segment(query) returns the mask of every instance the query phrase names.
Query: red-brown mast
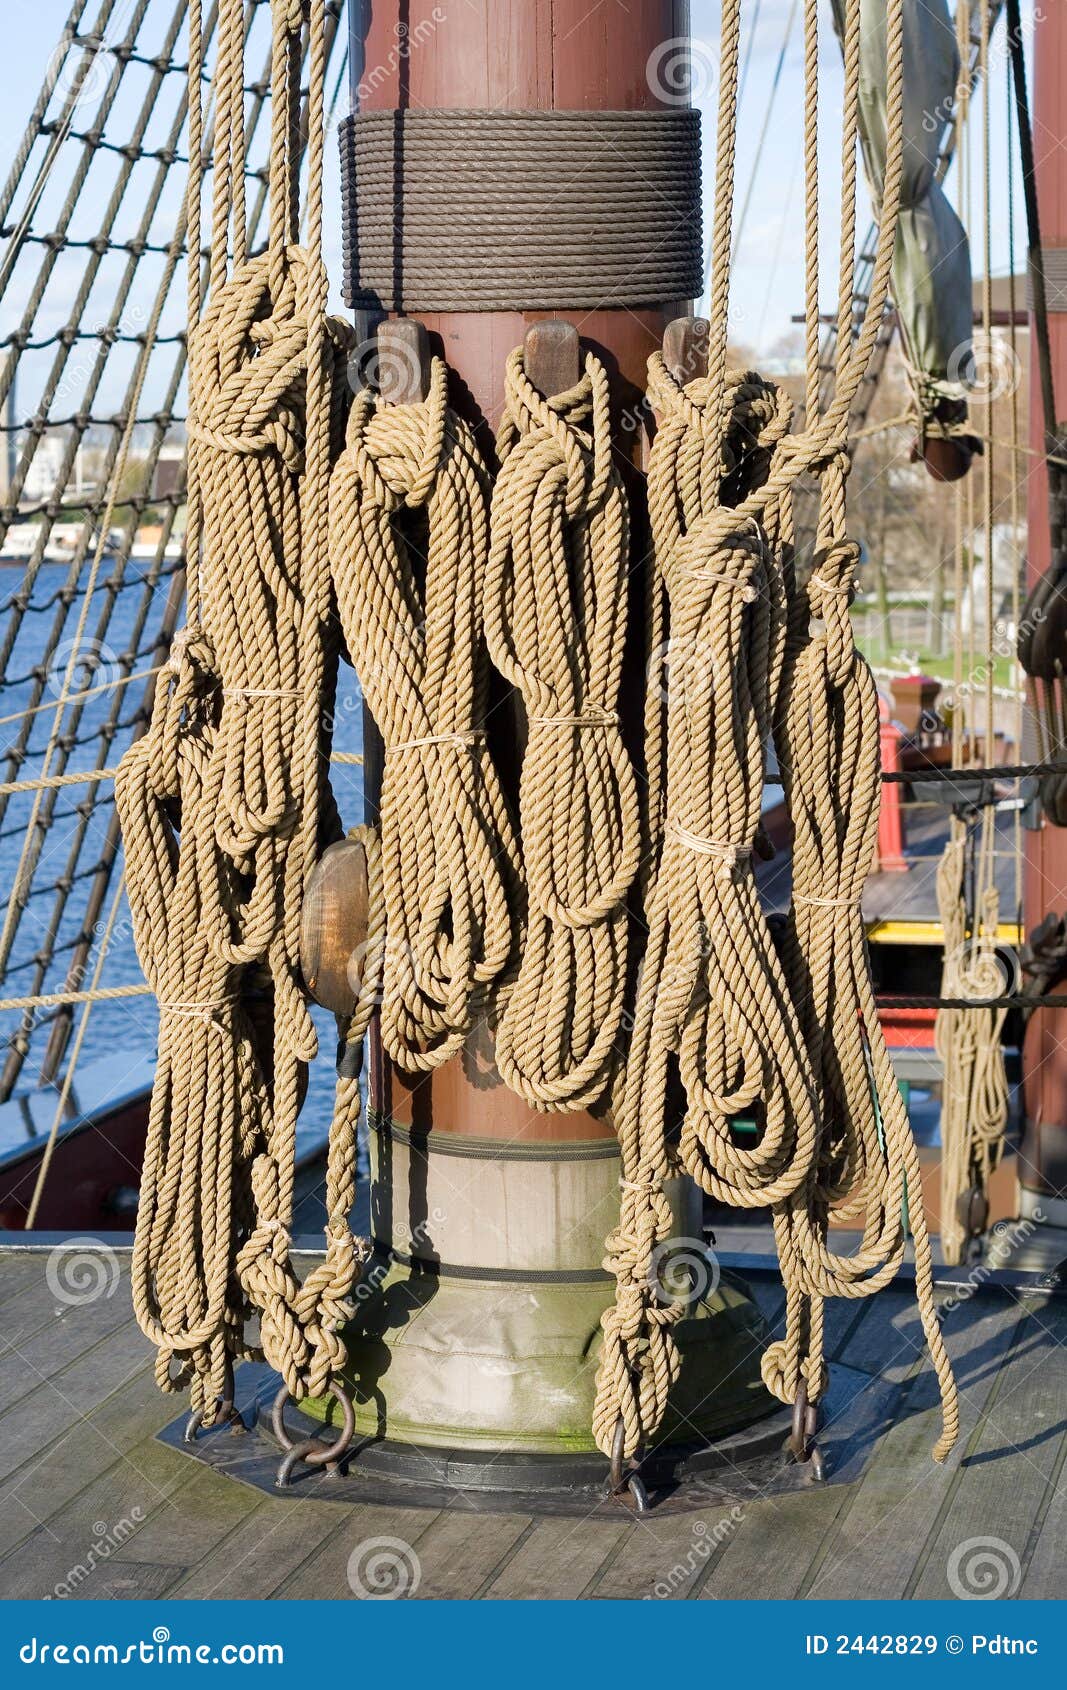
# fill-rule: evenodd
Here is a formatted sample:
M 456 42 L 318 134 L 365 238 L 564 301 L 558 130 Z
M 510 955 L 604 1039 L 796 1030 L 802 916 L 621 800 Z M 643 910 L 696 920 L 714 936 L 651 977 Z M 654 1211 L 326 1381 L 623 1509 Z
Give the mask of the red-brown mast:
M 644 0 L 638 7 L 609 2 L 592 6 L 585 0 L 509 0 L 443 6 L 432 0 L 376 0 L 365 7 L 364 58 L 357 80 L 360 111 L 403 108 L 550 109 L 637 110 L 677 103 L 673 88 L 657 88 L 656 65 L 663 63 L 664 45 L 676 41 L 680 58 L 688 39 L 688 0 Z M 689 307 L 685 301 L 664 301 L 661 309 L 614 309 L 579 312 L 419 313 L 455 374 L 453 401 L 466 389 L 470 396 L 469 421 L 494 430 L 502 410 L 505 361 L 531 324 L 550 315 L 573 321 L 584 343 L 603 358 L 614 379 L 615 415 L 642 415 L 647 358 L 660 344 L 666 323 Z M 379 1048 L 372 1052 L 372 1090 L 379 1108 L 398 1122 L 484 1138 L 564 1141 L 610 1136 L 611 1124 L 584 1114 L 539 1114 L 493 1079 L 490 1052 L 485 1051 L 485 1074 L 476 1082 L 462 1062 L 456 1059 L 411 1090 L 403 1078 L 392 1073 Z M 619 448 L 631 456 L 639 450 L 645 431 L 639 426 L 620 432 Z M 639 661 L 630 669 L 631 704 L 639 700 L 645 674 Z M 644 525 L 635 522 L 635 562 Z

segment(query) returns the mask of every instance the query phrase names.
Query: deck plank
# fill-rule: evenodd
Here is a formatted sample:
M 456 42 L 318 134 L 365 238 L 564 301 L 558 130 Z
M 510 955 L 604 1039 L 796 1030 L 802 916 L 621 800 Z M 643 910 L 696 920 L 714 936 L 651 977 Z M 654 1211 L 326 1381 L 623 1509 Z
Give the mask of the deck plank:
M 1037 1515 L 1045 1501 L 1060 1456 L 1064 1430 L 1063 1407 L 1067 1397 L 1067 1312 L 1062 1305 L 1025 1303 L 1018 1337 L 1005 1355 L 950 1498 L 906 1595 L 944 1601 L 960 1594 L 952 1585 L 952 1569 L 957 1565 L 956 1581 L 966 1583 L 966 1568 L 980 1540 L 991 1543 L 991 1553 L 1013 1594 L 1021 1580 L 1021 1564 Z
M 421 1567 L 420 1598 L 445 1599 L 461 1596 L 475 1597 L 493 1582 L 504 1563 L 534 1526 L 531 1516 L 515 1512 L 486 1513 L 473 1516 L 467 1508 L 442 1511 L 419 1541 L 418 1552 Z
M 372 1558 L 379 1552 L 411 1581 L 417 1576 L 419 1542 L 437 1517 L 434 1509 L 384 1508 L 369 1504 L 357 1504 L 350 1509 L 336 1508 L 330 1510 L 339 1518 L 332 1532 L 281 1582 L 268 1579 L 269 1587 L 258 1594 L 287 1600 L 354 1599 L 359 1592 L 353 1587 L 358 1566 L 368 1567 Z
M 83 1402 L 83 1416 L 54 1431 L 51 1439 L 34 1436 L 31 1419 L 30 1454 L 21 1460 L 0 1486 L 0 1554 L 28 1537 L 49 1515 L 57 1511 L 118 1462 L 136 1467 L 135 1451 L 144 1439 L 152 1436 L 173 1414 L 173 1405 L 160 1396 L 146 1357 L 140 1368 L 115 1381 L 115 1389 L 101 1400 Z M 0 1441 L 6 1438 L 6 1417 L 0 1421 Z
M 727 1503 L 720 1509 L 656 1517 L 655 1513 L 637 1520 L 588 1585 L 585 1594 L 594 1600 L 682 1600 L 692 1594 L 719 1548 L 716 1530 L 732 1529 Z
M 956 1366 L 960 1390 L 961 1440 L 949 1461 L 940 1467 L 930 1459 L 940 1420 L 936 1379 L 919 1345 L 918 1316 L 894 1319 L 894 1331 L 911 1349 L 911 1376 L 890 1424 L 872 1452 L 863 1477 L 853 1491 L 831 1534 L 818 1546 L 804 1594 L 814 1598 L 902 1597 L 918 1558 L 950 1490 L 968 1439 L 972 1436 L 1018 1321 L 1018 1311 L 1004 1299 L 964 1307 L 943 1326 L 947 1345 Z M 902 1347 L 886 1360 L 893 1371 L 907 1367 L 908 1350 Z
M 59 1437 L 81 1421 L 112 1392 L 120 1389 L 146 1368 L 146 1341 L 132 1318 L 97 1345 L 68 1364 L 47 1381 L 39 1381 L 40 1389 L 22 1397 L 0 1417 L 0 1480 L 11 1476 L 23 1465 L 34 1462 Z
M 128 1284 L 118 1283 L 113 1294 L 80 1306 L 58 1306 L 51 1300 L 45 1307 L 39 1298 L 25 1311 L 26 1326 L 9 1325 L 5 1312 L 3 1336 L 0 1340 L 0 1415 L 21 1399 L 39 1391 L 43 1385 L 119 1328 L 132 1322 Z
M 625 1520 L 566 1518 L 541 1518 L 483 1594 L 489 1599 L 567 1599 L 581 1596 L 617 1546 L 634 1528 Z
M 304 1498 L 296 1500 L 255 1496 L 256 1505 L 212 1551 L 167 1590 L 168 1597 L 182 1599 L 258 1599 L 285 1583 L 338 1528 L 341 1512 L 336 1506 Z
M 744 1505 L 744 1520 L 724 1545 L 698 1595 L 700 1599 L 728 1600 L 772 1596 L 782 1601 L 797 1598 L 819 1542 L 845 1508 L 855 1487 L 842 1485 L 812 1485 L 804 1490 Z
M 141 1442 L 61 1505 L 41 1514 L 40 1522 L 0 1559 L 0 1586 L 8 1598 L 43 1599 L 59 1584 L 74 1584 L 78 1598 L 101 1597 L 104 1571 L 116 1559 L 165 1563 L 175 1556 L 159 1550 L 174 1538 L 176 1523 L 180 1518 L 182 1492 L 188 1489 L 198 1470 L 153 1439 Z M 139 1541 L 144 1532 L 156 1553 L 146 1553 Z

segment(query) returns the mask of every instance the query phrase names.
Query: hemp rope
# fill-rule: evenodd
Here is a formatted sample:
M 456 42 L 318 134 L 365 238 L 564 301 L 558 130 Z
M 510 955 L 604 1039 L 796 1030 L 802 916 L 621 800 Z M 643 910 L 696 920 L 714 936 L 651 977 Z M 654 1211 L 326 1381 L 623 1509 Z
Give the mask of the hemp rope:
M 935 1045 L 943 1067 L 941 1123 L 940 1239 L 944 1258 L 951 1266 L 961 1262 L 970 1233 L 959 1216 L 960 1199 L 974 1187 L 983 1194 L 1003 1152 L 1009 1097 L 1001 1039 L 1007 1009 L 975 1004 L 974 1008 L 939 1008 L 935 1028 Z M 1006 987 L 996 957 L 998 898 L 995 884 L 985 886 L 976 931 L 970 934 L 966 895 L 967 825 L 953 817 L 952 833 L 937 870 L 937 896 L 945 946 L 941 995 L 980 999 L 1000 996 Z
M 208 306 L 190 321 L 190 509 L 188 626 L 175 642 L 146 734 L 123 758 L 116 778 L 136 947 L 160 1006 L 160 1033 L 132 1270 L 135 1312 L 159 1351 L 155 1376 L 163 1390 L 187 1387 L 210 1425 L 234 1359 L 259 1354 L 244 1334 L 249 1314 L 258 1311 L 262 1352 L 294 1395 L 320 1394 L 345 1363 L 339 1329 L 362 1252 L 349 1232 L 359 1085 L 341 1081 L 329 1143 L 326 1258 L 302 1288 L 289 1260 L 296 1117 L 316 1039 L 297 970 L 301 899 L 322 836 L 335 832 L 320 712 L 328 661 L 327 480 L 343 402 L 346 331 L 326 320 L 321 197 L 326 14 L 319 0 L 309 5 L 308 248 L 296 247 L 302 5 L 273 0 L 270 242 L 262 257 L 246 258 L 243 171 L 243 29 L 241 0 L 221 0 L 215 90 L 214 193 Z M 190 258 L 190 310 L 199 310 L 198 253 Z M 189 206 L 200 203 L 199 161 L 193 152 Z M 194 13 L 190 64 L 202 63 Z
M 793 896 L 783 955 L 819 1085 L 821 1128 L 818 1160 L 803 1187 L 775 1209 L 774 1227 L 787 1295 L 787 1333 L 764 1357 L 764 1380 L 785 1400 L 792 1400 L 802 1371 L 812 1401 L 824 1393 L 826 1381 L 821 1342 L 823 1298 L 870 1296 L 896 1276 L 910 1231 L 914 1245 L 916 1294 L 921 1322 L 941 1389 L 943 1425 L 933 1456 L 943 1461 L 959 1432 L 956 1391 L 933 1300 L 931 1253 L 924 1212 L 919 1161 L 905 1105 L 886 1047 L 872 987 L 860 901 L 876 848 L 880 796 L 879 703 L 873 675 L 854 644 L 848 603 L 859 548 L 835 534 L 817 555 L 813 577 L 796 595 L 800 629 L 787 660 L 775 737 L 783 783 L 793 824 Z M 852 1255 L 840 1255 L 829 1244 L 830 1217 L 839 1224 L 862 1218 L 862 1240 Z M 843 518 L 844 461 L 838 458 L 823 474 L 823 502 Z M 809 605 L 817 631 L 809 637 L 804 613 Z
M 805 1181 L 817 1147 L 814 1088 L 799 1023 L 756 890 L 751 864 L 760 815 L 764 765 L 784 647 L 786 603 L 772 510 L 767 527 L 737 516 L 722 499 L 759 485 L 792 414 L 782 392 L 748 373 L 730 375 L 725 394 L 726 432 L 710 376 L 679 387 L 658 353 L 650 361 L 650 398 L 661 418 L 649 465 L 649 507 L 656 560 L 666 582 L 670 611 L 666 786 L 668 815 L 659 869 L 648 910 L 649 937 L 639 988 L 625 1089 L 617 1123 L 622 1152 L 623 1190 L 619 1228 L 608 1239 L 606 1263 L 619 1283 L 615 1305 L 606 1314 L 593 1432 L 600 1447 L 608 1451 L 621 1413 L 627 1454 L 633 1454 L 659 1424 L 679 1361 L 670 1329 L 686 1312 L 686 1301 L 664 1297 L 658 1265 L 670 1247 L 673 1220 L 662 1182 L 683 1169 L 712 1197 L 744 1208 L 780 1202 Z M 672 1058 L 676 1060 L 688 1102 L 679 1145 L 673 1149 L 666 1136 Z M 737 1121 L 756 1114 L 759 1142 L 749 1149 L 734 1133 Z
M 714 618 L 734 630 L 725 647 L 726 662 L 746 648 L 741 588 L 757 577 L 771 604 L 777 568 L 792 570 L 791 488 L 802 472 L 821 475 L 820 537 L 824 543 L 813 589 L 818 607 L 833 606 L 822 631 L 807 629 L 806 600 L 784 575 L 790 604 L 781 696 L 775 698 L 776 623 L 756 597 L 751 621 L 764 618 L 763 652 L 745 673 L 753 699 L 769 700 L 787 748 L 802 752 L 796 768 L 782 769 L 818 854 L 808 863 L 803 842 L 789 956 L 792 989 L 809 1032 L 810 992 L 799 971 L 824 984 L 835 958 L 841 967 L 834 996 L 864 1015 L 871 1069 L 849 1062 L 829 1134 L 818 1117 L 815 1134 L 798 1133 L 792 1169 L 770 1131 L 768 1184 L 778 1177 L 773 1213 L 787 1296 L 787 1334 L 763 1359 L 764 1382 L 784 1401 L 794 1401 L 802 1380 L 812 1402 L 825 1390 L 822 1298 L 831 1291 L 860 1296 L 886 1282 L 900 1261 L 894 1250 L 866 1277 L 882 1243 L 893 1241 L 906 1188 L 915 1241 L 917 1300 L 942 1393 L 943 1429 L 934 1457 L 945 1458 L 959 1430 L 955 1385 L 937 1323 L 916 1151 L 875 1012 L 858 904 L 878 795 L 878 712 L 871 674 L 852 646 L 843 566 L 854 555 L 843 539 L 847 420 L 882 322 L 895 236 L 903 157 L 902 3 L 890 0 L 887 23 L 887 152 L 880 222 L 867 306 L 859 333 L 841 340 L 834 393 L 825 413 L 818 415 L 817 335 L 809 332 L 817 312 L 818 206 L 813 87 L 818 59 L 815 0 L 806 0 L 806 232 L 809 401 L 804 434 L 769 437 L 770 463 L 751 466 L 742 501 L 727 478 L 738 380 L 727 376 L 726 351 L 740 21 L 740 0 L 724 0 L 708 375 L 697 391 L 709 421 L 685 447 L 678 422 L 659 448 L 665 482 L 700 487 L 701 499 L 661 517 L 657 558 L 671 594 L 671 638 L 699 631 L 707 607 L 699 594 L 678 593 L 678 554 L 736 602 Z M 659 1427 L 678 1360 L 669 1328 L 685 1313 L 686 1301 L 656 1296 L 656 1251 L 669 1247 L 671 1212 L 663 1183 L 677 1167 L 665 1117 L 669 1035 L 690 1058 L 705 1051 L 686 1019 L 711 993 L 696 994 L 706 958 L 695 949 L 669 969 L 667 903 L 694 874 L 691 861 L 672 856 L 678 827 L 667 831 L 650 913 L 650 928 L 620 1126 L 624 1174 L 620 1226 L 608 1241 L 607 1266 L 617 1273 L 617 1302 L 605 1315 L 593 1435 L 607 1454 L 621 1419 L 625 1454 L 634 1455 Z M 691 648 L 709 659 L 702 684 L 692 662 L 682 667 L 677 698 L 668 697 L 667 808 L 708 801 L 707 785 L 692 781 L 685 743 L 691 704 L 723 686 L 706 640 Z M 858 54 L 847 51 L 842 143 L 841 319 L 851 321 Z M 867 1221 L 859 1257 L 844 1263 L 826 1247 L 827 1204 L 854 1198 L 857 1148 L 868 1157 Z M 732 883 L 755 840 L 706 828 L 694 853 Z M 868 808 L 846 855 L 839 858 L 835 814 L 846 832 L 853 796 L 845 777 L 865 758 Z M 728 1101 L 709 1086 L 690 1092 L 682 1143 L 691 1153 L 699 1131 L 688 1123 L 695 1108 Z M 746 766 L 762 780 L 762 741 L 724 782 L 737 804 Z M 790 1107 L 812 1113 L 811 1071 L 805 1058 Z M 826 1047 L 817 1026 L 812 1051 L 823 1106 Z M 652 385 L 669 414 L 676 399 L 653 358 Z M 723 755 L 708 712 L 698 756 Z M 712 1142 L 736 1166 L 737 1149 L 721 1129 Z M 716 1075 L 720 1094 L 738 1074 L 738 1056 Z M 866 1125 L 873 1116 L 882 1122 L 878 1162 Z M 673 467 L 698 451 L 704 475 Z M 679 545 L 675 534 L 696 511 L 698 520 Z M 722 938 L 714 928 L 707 934 L 710 955 Z M 713 448 L 716 410 L 722 450 Z M 745 1186 L 735 1177 L 736 1200 L 744 1201 Z M 688 429 L 698 419 L 678 405 Z M 708 1176 L 707 1160 L 689 1170 Z M 748 653 L 761 650 L 749 631 Z
M 520 821 L 530 909 L 520 967 L 497 1027 L 495 1060 L 509 1088 L 540 1109 L 575 1112 L 609 1100 L 624 1058 L 620 1040 L 629 962 L 628 896 L 642 857 L 642 820 L 635 775 L 622 738 L 617 709 L 625 640 L 629 554 L 628 506 L 622 479 L 612 462 L 608 374 L 591 352 L 577 385 L 549 399 L 532 385 L 519 347 L 506 362 L 504 417 L 497 445 L 501 466 L 493 492 L 491 544 L 486 585 L 486 636 L 493 663 L 524 699 L 528 732 L 520 780 Z
M 522 917 L 522 871 L 518 846 L 484 732 L 488 671 L 482 626 L 482 597 L 488 547 L 488 478 L 470 428 L 448 408 L 446 364 L 433 359 L 428 399 L 419 404 L 389 404 L 366 388 L 352 406 L 345 449 L 334 468 L 330 492 L 330 528 L 334 586 L 344 638 L 386 749 L 380 806 L 382 863 L 387 932 L 381 988 L 381 1034 L 386 1052 L 404 1070 L 435 1068 L 459 1050 L 478 1018 L 488 1013 L 514 971 Z

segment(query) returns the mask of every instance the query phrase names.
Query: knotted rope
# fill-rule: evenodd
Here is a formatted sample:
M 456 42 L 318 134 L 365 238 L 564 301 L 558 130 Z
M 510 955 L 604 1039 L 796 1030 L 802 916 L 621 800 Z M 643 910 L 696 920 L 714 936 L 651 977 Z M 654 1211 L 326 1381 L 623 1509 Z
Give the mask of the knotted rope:
M 752 867 L 764 779 L 764 765 L 784 647 L 785 599 L 774 514 L 766 526 L 722 501 L 761 483 L 792 411 L 782 392 L 748 373 L 730 376 L 725 394 L 725 431 L 717 397 L 706 378 L 681 389 L 657 354 L 650 361 L 650 396 L 661 418 L 649 467 L 649 505 L 655 553 L 668 590 L 671 630 L 668 649 L 666 827 L 659 870 L 648 911 L 649 937 L 639 988 L 625 1090 L 618 1120 L 624 1173 L 620 1225 L 608 1241 L 606 1262 L 619 1282 L 615 1306 L 607 1312 L 593 1430 L 601 1449 L 609 1450 L 620 1414 L 625 1426 L 625 1452 L 631 1455 L 658 1425 L 678 1360 L 670 1328 L 687 1310 L 684 1299 L 663 1299 L 655 1264 L 670 1246 L 672 1218 L 662 1182 L 683 1168 L 717 1200 L 753 1208 L 786 1199 L 806 1178 L 818 1144 L 814 1089 L 799 1024 L 756 890 Z M 676 1059 L 688 1102 L 677 1151 L 668 1140 L 671 1059 Z M 741 1119 L 759 1124 L 757 1142 L 747 1144 L 736 1128 Z
M 322 1392 L 346 1359 L 337 1331 L 361 1253 L 349 1231 L 358 1090 L 342 1083 L 331 1134 L 325 1262 L 302 1289 L 289 1260 L 296 1118 L 316 1040 L 298 972 L 300 906 L 321 834 L 335 831 L 320 712 L 328 658 L 327 481 L 343 401 L 346 331 L 325 319 L 321 186 L 325 62 L 324 7 L 310 5 L 308 247 L 295 246 L 302 8 L 279 0 L 272 7 L 271 240 L 263 257 L 246 259 L 243 187 L 243 17 L 241 0 L 221 0 L 215 90 L 217 108 L 210 303 L 198 322 L 199 284 L 191 287 L 189 618 L 157 690 L 151 729 L 123 758 L 116 780 L 135 938 L 142 967 L 160 1002 L 159 1054 L 149 1122 L 132 1276 L 137 1319 L 160 1349 L 156 1376 L 165 1390 L 187 1386 L 209 1424 L 235 1357 L 253 1354 L 243 1332 L 248 1314 L 258 1311 L 262 1351 L 294 1395 Z M 198 160 L 193 159 L 189 201 L 200 194 Z M 195 39 L 190 62 L 201 64 L 201 43 Z
M 493 493 L 491 546 L 486 592 L 486 634 L 494 664 L 522 694 L 529 728 L 520 786 L 520 819 L 530 903 L 529 924 L 518 976 L 501 1017 L 496 1040 L 496 1063 L 507 1085 L 542 1110 L 580 1110 L 608 1098 L 620 1067 L 619 1043 L 628 965 L 628 895 L 639 865 L 643 835 L 636 780 L 620 731 L 617 709 L 625 636 L 629 532 L 626 493 L 612 459 L 607 371 L 589 353 L 581 381 L 569 391 L 547 399 L 528 380 L 521 347 L 507 359 L 504 420 L 497 445 L 502 465 Z
M 901 1263 L 909 1229 L 914 1243 L 916 1291 L 920 1317 L 942 1392 L 943 1427 L 934 1458 L 944 1460 L 958 1432 L 956 1392 L 934 1305 L 930 1247 L 925 1220 L 918 1155 L 879 1019 L 869 969 L 860 900 L 876 847 L 880 796 L 879 701 L 870 667 L 854 645 L 849 605 L 858 549 L 835 530 L 843 518 L 845 458 L 837 454 L 824 472 L 823 507 L 830 523 L 806 589 L 798 590 L 775 739 L 794 832 L 792 903 L 784 948 L 786 966 L 819 1088 L 821 1127 L 818 1159 L 802 1186 L 775 1208 L 774 1225 L 787 1296 L 787 1335 L 765 1357 L 764 1379 L 784 1401 L 793 1401 L 802 1376 L 812 1402 L 825 1392 L 822 1298 L 868 1296 L 890 1282 Z M 862 1240 L 854 1253 L 843 1256 L 828 1244 L 831 1219 L 838 1224 L 861 1222 Z
M 347 646 L 386 749 L 380 806 L 382 869 L 388 938 L 383 961 L 381 1024 L 384 1047 L 401 1069 L 426 1071 L 454 1055 L 513 969 L 522 916 L 521 869 L 517 843 L 484 732 L 488 668 L 482 628 L 482 596 L 488 546 L 488 480 L 469 427 L 448 408 L 446 365 L 434 359 L 428 398 L 421 404 L 391 405 L 365 389 L 352 406 L 345 449 L 334 469 L 330 492 L 331 546 L 336 599 Z
M 787 1295 L 787 1335 L 764 1356 L 764 1382 L 785 1401 L 817 1400 L 826 1387 L 822 1296 L 867 1294 L 892 1277 L 903 1251 L 902 1203 L 908 1193 L 920 1310 L 942 1391 L 943 1431 L 934 1455 L 946 1456 L 959 1427 L 954 1384 L 936 1321 L 917 1155 L 875 1012 L 857 900 L 873 849 L 878 797 L 878 711 L 871 673 L 854 649 L 847 611 L 853 558 L 844 530 L 847 421 L 882 321 L 903 175 L 902 3 L 887 0 L 886 154 L 879 233 L 866 311 L 858 335 L 852 334 L 858 77 L 858 0 L 846 0 L 838 366 L 833 398 L 820 416 L 818 350 L 817 4 L 805 0 L 807 427 L 793 436 L 770 387 L 727 373 L 727 333 L 740 30 L 740 0 L 723 1 L 708 376 L 681 393 L 656 358 L 650 363 L 651 391 L 666 420 L 654 448 L 649 487 L 656 553 L 671 603 L 671 646 L 682 654 L 667 700 L 667 830 L 649 912 L 650 929 L 619 1126 L 624 1168 L 620 1226 L 608 1241 L 608 1263 L 619 1281 L 615 1306 L 606 1313 L 594 1427 L 599 1448 L 609 1451 L 621 1422 L 625 1452 L 633 1454 L 659 1425 L 678 1360 L 670 1330 L 687 1304 L 655 1297 L 655 1253 L 669 1247 L 670 1211 L 663 1184 L 681 1161 L 706 1190 L 738 1204 L 771 1202 Z M 768 941 L 748 871 L 758 818 L 764 737 L 772 719 L 798 831 L 797 887 L 786 958 L 789 988 Z M 820 554 L 809 590 L 824 623 L 809 629 L 807 597 L 793 587 L 791 488 L 805 471 L 821 477 Z M 828 1212 L 858 1213 L 862 1178 L 866 1223 L 858 1256 L 844 1261 L 827 1248 Z M 675 1051 L 688 1102 L 678 1150 L 672 1149 L 667 1108 L 668 1061 Z M 740 1149 L 730 1125 L 743 1108 L 756 1116 L 756 1149 Z M 840 1037 L 842 1063 L 829 1048 Z

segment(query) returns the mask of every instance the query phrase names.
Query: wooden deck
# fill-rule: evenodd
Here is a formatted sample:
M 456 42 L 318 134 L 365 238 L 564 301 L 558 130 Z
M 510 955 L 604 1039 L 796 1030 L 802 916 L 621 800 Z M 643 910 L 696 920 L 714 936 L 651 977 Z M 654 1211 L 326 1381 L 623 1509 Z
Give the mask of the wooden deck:
M 349 1563 L 359 1546 L 384 1537 L 418 1574 L 418 1598 L 688 1598 L 951 1597 L 948 1566 L 954 1550 L 976 1538 L 996 1538 L 1018 1562 L 1020 1597 L 1061 1598 L 1067 1518 L 1067 1301 L 982 1288 L 944 1318 L 961 1387 L 964 1429 L 959 1452 L 941 1469 L 929 1460 L 937 1420 L 935 1383 L 922 1355 L 912 1299 L 903 1288 L 862 1304 L 833 1306 L 832 1355 L 853 1422 L 846 1450 L 833 1423 L 822 1434 L 836 1480 L 746 1502 L 734 1519 L 721 1507 L 634 1520 L 629 1514 L 583 1519 L 320 1501 L 308 1483 L 291 1499 L 269 1497 L 217 1474 L 156 1440 L 180 1405 L 155 1390 L 148 1347 L 130 1312 L 127 1255 L 94 1301 L 68 1307 L 50 1289 L 47 1252 L 0 1251 L 0 1597 L 159 1598 L 350 1598 Z M 773 1319 L 782 1299 L 771 1274 L 756 1274 L 752 1286 Z

